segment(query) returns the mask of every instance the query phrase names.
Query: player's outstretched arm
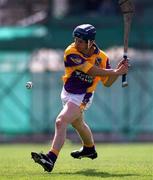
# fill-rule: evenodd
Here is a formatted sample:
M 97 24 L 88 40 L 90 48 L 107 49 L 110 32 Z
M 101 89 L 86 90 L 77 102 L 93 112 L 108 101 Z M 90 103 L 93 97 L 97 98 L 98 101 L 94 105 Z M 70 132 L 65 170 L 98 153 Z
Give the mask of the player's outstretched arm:
M 100 77 L 107 76 L 118 76 L 122 75 L 126 73 L 127 75 L 128 69 L 128 65 L 126 64 L 121 64 L 120 66 L 115 69 L 103 69 L 96 66 L 91 67 L 88 71 L 87 73 L 92 76 L 94 77 L 97 76 L 102 76 Z

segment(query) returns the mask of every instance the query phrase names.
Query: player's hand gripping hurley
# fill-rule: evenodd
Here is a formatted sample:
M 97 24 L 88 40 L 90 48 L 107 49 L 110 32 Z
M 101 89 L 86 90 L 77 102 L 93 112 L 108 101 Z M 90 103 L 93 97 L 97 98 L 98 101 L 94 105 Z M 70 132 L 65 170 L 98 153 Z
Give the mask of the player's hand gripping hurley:
M 120 6 L 121 10 L 123 14 L 124 22 L 124 52 L 123 57 L 126 61 L 128 57 L 128 42 L 130 29 L 132 18 L 134 11 L 134 6 L 131 0 L 119 0 L 118 2 Z M 127 77 L 127 76 L 125 73 L 122 77 L 122 87 L 124 87 L 128 86 Z

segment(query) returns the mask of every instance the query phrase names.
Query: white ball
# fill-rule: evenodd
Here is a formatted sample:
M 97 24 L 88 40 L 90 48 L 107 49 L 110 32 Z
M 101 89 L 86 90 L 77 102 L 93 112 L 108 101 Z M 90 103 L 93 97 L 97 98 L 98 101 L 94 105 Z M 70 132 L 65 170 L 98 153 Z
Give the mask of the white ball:
M 30 81 L 26 83 L 26 87 L 27 89 L 31 89 L 33 85 L 32 82 L 31 83 Z

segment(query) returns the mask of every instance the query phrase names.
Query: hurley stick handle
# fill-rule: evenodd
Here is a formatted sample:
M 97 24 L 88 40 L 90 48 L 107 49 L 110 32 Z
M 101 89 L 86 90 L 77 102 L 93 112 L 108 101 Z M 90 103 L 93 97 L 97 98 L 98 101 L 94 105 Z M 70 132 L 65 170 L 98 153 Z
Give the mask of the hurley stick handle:
M 127 75 L 125 74 L 123 75 L 122 76 L 122 87 L 124 87 L 128 86 L 127 77 Z M 127 54 L 124 54 L 123 57 L 126 61 L 127 58 Z

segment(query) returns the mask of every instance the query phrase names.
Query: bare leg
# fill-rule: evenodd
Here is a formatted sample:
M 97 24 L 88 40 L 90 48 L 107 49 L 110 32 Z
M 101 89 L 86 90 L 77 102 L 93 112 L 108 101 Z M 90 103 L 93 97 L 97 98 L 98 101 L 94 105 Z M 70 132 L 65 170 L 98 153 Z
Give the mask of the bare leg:
M 56 120 L 55 129 L 55 133 L 54 138 L 52 142 L 52 149 L 56 150 L 58 152 L 60 151 L 64 143 L 66 136 L 66 131 L 68 124 L 72 123 L 74 121 L 80 117 L 81 116 L 81 112 L 79 107 L 73 103 L 69 102 L 64 106 L 64 108 L 63 109 L 58 116 Z
M 95 149 L 93 137 L 92 133 L 89 127 L 85 122 L 83 119 L 83 115 L 81 116 L 76 120 L 71 123 L 74 128 L 75 128 L 81 139 L 83 144 L 82 148 L 79 150 L 75 150 L 71 152 L 71 156 L 74 158 L 79 159 L 86 157 L 87 158 L 93 159 L 97 158 L 97 153 Z
M 71 123 L 74 128 L 75 128 L 81 139 L 83 144 L 87 146 L 91 146 L 94 145 L 94 142 L 92 133 L 89 127 L 85 122 L 83 119 L 83 114 L 81 114 L 81 116 L 77 119 Z

